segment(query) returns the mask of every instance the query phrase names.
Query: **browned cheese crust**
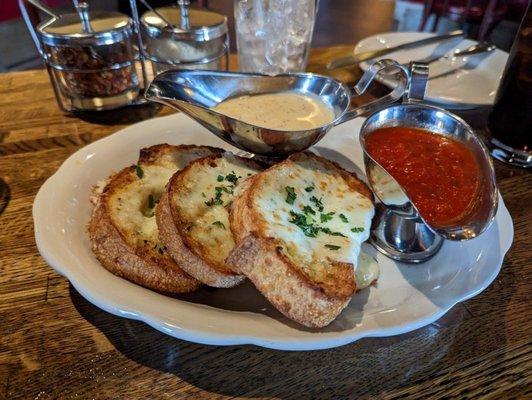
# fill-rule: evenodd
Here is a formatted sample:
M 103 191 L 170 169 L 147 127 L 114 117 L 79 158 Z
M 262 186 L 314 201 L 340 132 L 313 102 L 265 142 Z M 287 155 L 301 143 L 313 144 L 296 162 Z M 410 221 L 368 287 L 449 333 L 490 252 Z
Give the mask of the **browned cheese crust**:
M 186 182 L 194 182 L 199 169 L 215 168 L 217 159 L 224 157 L 219 154 L 199 159 L 191 163 L 184 169 L 175 173 L 170 180 L 163 196 L 156 211 L 157 221 L 162 240 L 167 247 L 169 252 L 179 265 L 188 273 L 203 283 L 213 287 L 226 288 L 236 286 L 244 280 L 245 276 L 236 273 L 227 266 L 225 262 L 221 262 L 214 257 L 203 242 L 189 232 L 190 222 L 181 213 L 176 205 L 180 198 L 186 190 Z M 233 156 L 251 168 L 260 168 L 257 164 L 250 160 Z
M 226 261 L 235 270 L 247 276 L 264 296 L 280 311 L 289 318 L 308 327 L 322 327 L 330 324 L 348 304 L 356 289 L 352 264 L 334 263 L 328 267 L 333 269 L 329 276 L 309 276 L 302 268 L 287 257 L 282 250 L 282 243 L 277 239 L 269 237 L 266 231 L 266 222 L 259 211 L 254 208 L 253 198 L 258 195 L 266 175 L 277 169 L 290 168 L 292 164 L 301 161 L 310 160 L 320 164 L 334 173 L 341 175 L 349 187 L 372 200 L 372 194 L 368 187 L 353 174 L 344 170 L 337 164 L 308 152 L 291 155 L 288 159 L 249 179 L 246 183 L 246 189 L 235 198 L 230 215 L 230 224 L 237 245 Z
M 182 270 L 162 246 L 146 241 L 139 243 L 132 239 L 131 234 L 114 220 L 110 208 L 110 198 L 128 185 L 139 179 L 137 175 L 135 166 L 130 166 L 109 177 L 103 192 L 99 195 L 88 226 L 88 231 L 94 253 L 103 266 L 114 274 L 145 287 L 161 292 L 172 293 L 184 293 L 194 291 L 200 287 L 201 283 Z M 140 150 L 139 164 L 144 167 L 172 163 L 179 152 L 193 152 L 198 151 L 206 154 L 219 152 L 222 150 L 203 146 L 196 146 L 190 145 L 174 146 L 162 144 Z

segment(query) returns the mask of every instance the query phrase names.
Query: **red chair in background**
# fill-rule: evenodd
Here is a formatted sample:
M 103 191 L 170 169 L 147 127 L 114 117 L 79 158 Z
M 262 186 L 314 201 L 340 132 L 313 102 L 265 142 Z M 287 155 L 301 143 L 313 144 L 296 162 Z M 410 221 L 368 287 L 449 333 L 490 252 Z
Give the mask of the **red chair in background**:
M 433 33 L 436 29 L 440 18 L 444 17 L 457 22 L 463 27 L 467 24 L 474 24 L 479 25 L 478 33 L 475 38 L 480 41 L 484 41 L 494 28 L 503 18 L 507 11 L 507 6 L 506 1 L 502 0 L 424 0 L 424 10 L 419 30 L 423 32 L 430 16 L 434 13 L 435 17 L 431 30 Z
M 0 0 L 0 22 L 21 18 L 21 14 L 19 6 L 17 0 Z M 52 8 L 71 3 L 67 0 L 42 0 L 42 2 Z

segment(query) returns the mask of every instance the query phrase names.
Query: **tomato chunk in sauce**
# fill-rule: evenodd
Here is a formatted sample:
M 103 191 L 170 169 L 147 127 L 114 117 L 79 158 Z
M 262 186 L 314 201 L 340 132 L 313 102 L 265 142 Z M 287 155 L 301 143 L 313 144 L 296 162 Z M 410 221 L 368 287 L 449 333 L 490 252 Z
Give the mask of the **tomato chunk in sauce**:
M 367 136 L 365 142 L 368 153 L 374 159 L 393 176 L 406 191 L 424 219 L 430 224 L 438 226 L 444 226 L 458 222 L 467 215 L 473 203 L 479 184 L 479 167 L 474 155 L 465 145 L 456 140 L 444 137 L 426 130 L 401 127 L 380 128 Z

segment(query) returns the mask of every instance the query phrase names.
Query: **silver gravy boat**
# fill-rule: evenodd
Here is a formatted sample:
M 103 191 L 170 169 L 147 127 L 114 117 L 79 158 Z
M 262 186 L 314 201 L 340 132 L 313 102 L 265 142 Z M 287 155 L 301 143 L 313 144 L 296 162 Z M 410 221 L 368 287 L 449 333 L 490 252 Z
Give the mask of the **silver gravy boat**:
M 395 102 L 403 96 L 410 86 L 410 74 L 407 68 L 392 60 L 383 59 L 373 64 L 364 74 L 352 90 L 340 82 L 332 78 L 310 73 L 295 73 L 272 76 L 258 74 L 225 72 L 219 71 L 181 70 L 166 71 L 156 76 L 147 89 L 145 95 L 148 100 L 161 103 L 183 112 L 201 124 L 221 139 L 247 152 L 252 153 L 260 159 L 283 158 L 295 152 L 302 151 L 317 143 L 332 127 Z M 328 124 L 312 129 L 297 131 L 281 131 L 253 125 L 217 112 L 211 108 L 227 99 L 244 95 L 274 93 L 282 91 L 293 91 L 304 94 L 318 95 L 334 112 L 334 120 Z M 395 73 L 398 85 L 387 95 L 357 108 L 351 108 L 351 97 L 364 93 L 378 73 Z

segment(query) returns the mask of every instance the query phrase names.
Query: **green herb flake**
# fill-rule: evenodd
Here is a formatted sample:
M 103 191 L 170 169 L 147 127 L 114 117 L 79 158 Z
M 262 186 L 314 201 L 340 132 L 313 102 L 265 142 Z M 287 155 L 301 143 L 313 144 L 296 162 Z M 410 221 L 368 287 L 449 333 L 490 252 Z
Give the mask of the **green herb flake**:
M 217 181 L 220 182 L 221 182 L 225 179 L 224 178 L 222 175 L 218 175 L 217 177 Z
M 211 224 L 220 228 L 226 229 L 224 224 L 220 221 L 216 221 Z
M 148 197 L 148 208 L 152 209 L 154 208 L 156 203 L 155 202 L 154 196 L 151 193 Z
M 324 246 L 329 249 L 332 250 L 337 250 L 341 248 L 341 246 L 333 245 L 329 244 L 325 244 Z
M 238 180 L 238 178 L 235 172 L 233 170 L 231 173 L 225 176 L 225 180 L 226 180 L 236 185 Z
M 135 171 L 137 175 L 140 179 L 142 179 L 144 175 L 144 171 L 143 170 L 139 165 L 135 165 Z
M 287 204 L 294 204 L 294 202 L 297 196 L 296 196 L 294 187 L 286 186 L 285 189 L 287 193 L 287 196 L 285 200 Z
M 319 228 L 313 225 L 313 219 L 309 216 L 291 211 L 290 210 L 290 215 L 292 218 L 288 221 L 298 226 L 303 232 L 306 236 L 311 237 L 316 237 L 319 232 Z
M 310 192 L 314 190 L 316 188 L 313 186 L 309 186 L 304 189 L 306 192 Z
M 222 191 L 223 192 L 230 194 L 233 194 L 233 190 L 232 189 L 225 186 L 218 186 L 216 187 L 215 188 L 215 193 L 217 197 L 220 197 L 222 195 Z
M 343 214 L 341 213 L 340 212 L 339 217 L 342 221 L 342 222 L 347 223 L 349 222 L 347 217 Z
M 206 198 L 207 197 L 205 193 L 203 191 L 201 194 L 203 198 Z
M 333 236 L 335 236 L 348 237 L 340 232 L 336 232 L 332 231 L 328 228 L 324 227 L 321 227 L 320 230 L 324 233 Z
M 308 215 L 308 214 L 315 215 L 316 213 L 309 205 L 305 205 L 303 208 L 303 212 Z
M 320 216 L 320 221 L 323 223 L 327 222 L 331 220 L 332 220 L 333 216 L 336 213 L 334 212 L 330 212 L 328 213 L 322 213 Z
M 324 208 L 321 197 L 320 199 L 319 199 L 314 196 L 313 195 L 310 199 L 311 202 L 313 202 L 319 211 L 322 212 Z
M 203 203 L 206 203 L 204 204 L 210 207 L 216 205 L 222 205 L 223 203 L 222 199 L 220 198 L 211 198 L 211 199 Z
M 355 233 L 359 233 L 364 231 L 364 228 L 362 227 L 355 227 L 351 228 L 351 231 Z

